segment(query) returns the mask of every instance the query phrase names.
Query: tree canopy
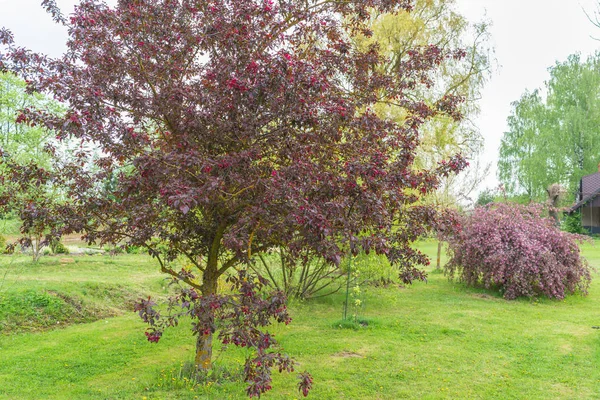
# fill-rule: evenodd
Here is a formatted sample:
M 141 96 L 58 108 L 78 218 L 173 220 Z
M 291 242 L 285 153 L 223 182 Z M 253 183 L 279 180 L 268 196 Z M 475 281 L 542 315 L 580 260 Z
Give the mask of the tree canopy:
M 39 164 L 49 166 L 49 157 L 44 151 L 44 146 L 52 137 L 52 133 L 41 126 L 32 127 L 15 123 L 20 110 L 30 107 L 45 108 L 58 112 L 60 107 L 54 102 L 49 101 L 39 94 L 27 94 L 25 81 L 10 73 L 0 73 L 0 147 L 5 152 L 5 156 L 9 155 L 16 161 L 23 163 L 34 161 Z
M 456 119 L 446 115 L 438 115 L 430 119 L 421 130 L 422 137 L 417 153 L 415 164 L 422 168 L 429 168 L 441 160 L 458 152 L 469 158 L 475 158 L 482 148 L 483 138 L 471 119 L 479 113 L 478 101 L 483 87 L 493 68 L 493 50 L 489 41 L 489 24 L 485 21 L 474 23 L 468 20 L 456 10 L 456 0 L 419 0 L 414 2 L 412 11 L 385 15 L 372 19 L 373 38 L 363 40 L 368 43 L 372 40 L 380 41 L 383 50 L 389 53 L 388 70 L 393 71 L 410 50 L 416 46 L 426 46 L 432 44 L 442 49 L 463 49 L 464 57 L 450 58 L 444 59 L 438 68 L 438 76 L 433 86 L 420 87 L 416 95 L 431 104 L 438 98 L 448 93 L 463 98 L 459 108 L 463 118 Z M 401 121 L 405 116 L 407 111 L 395 104 L 379 104 L 375 109 L 381 114 Z M 440 197 L 452 197 L 458 194 L 446 188 Z

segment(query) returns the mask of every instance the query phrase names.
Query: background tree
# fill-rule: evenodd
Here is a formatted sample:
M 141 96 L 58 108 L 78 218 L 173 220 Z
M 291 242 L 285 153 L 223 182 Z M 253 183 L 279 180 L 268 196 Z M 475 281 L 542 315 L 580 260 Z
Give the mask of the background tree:
M 89 169 L 90 155 L 85 151 L 76 152 L 74 160 L 57 163 L 52 179 L 66 188 L 70 203 L 61 210 L 63 229 L 55 234 L 80 231 L 89 242 L 116 243 L 145 247 L 158 261 L 162 271 L 183 284 L 182 292 L 173 300 L 190 311 L 197 340 L 195 361 L 199 369 L 210 368 L 213 334 L 218 327 L 235 330 L 235 344 L 253 347 L 257 354 L 246 361 L 246 378 L 251 384 L 249 394 L 260 394 L 270 387 L 270 367 L 291 368 L 287 358 L 267 349 L 276 342 L 257 329 L 264 325 L 265 314 L 285 321 L 279 294 L 263 299 L 241 283 L 232 286 L 245 291 L 258 303 L 249 308 L 236 294 L 226 298 L 217 293 L 219 278 L 231 270 L 252 263 L 252 256 L 282 246 L 290 263 L 314 255 L 338 266 L 344 254 L 373 251 L 388 256 L 406 283 L 426 276 L 416 265 L 429 261 L 423 254 L 411 248 L 410 243 L 441 222 L 433 208 L 422 204 L 420 198 L 438 187 L 440 178 L 465 167 L 464 159 L 457 154 L 427 170 L 414 167 L 422 125 L 439 114 L 460 120 L 461 97 L 448 93 L 429 103 L 415 96 L 420 87 L 433 87 L 443 60 L 464 58 L 465 51 L 427 46 L 409 51 L 392 72 L 378 43 L 357 47 L 350 38 L 369 33 L 370 15 L 411 9 L 410 1 L 325 1 L 321 2 L 245 0 L 149 0 L 121 1 L 114 9 L 96 0 L 83 0 L 70 17 L 68 51 L 61 59 L 51 59 L 14 46 L 9 32 L 0 30 L 0 39 L 9 47 L 0 60 L 1 66 L 15 70 L 30 81 L 29 89 L 52 94 L 56 100 L 69 103 L 65 114 L 58 116 L 36 109 L 24 110 L 20 121 L 53 129 L 59 138 L 74 137 L 101 150 L 94 169 Z M 175 315 L 160 321 L 149 300 L 138 304 L 140 315 L 151 324 L 148 340 L 158 341 L 162 327 L 178 323 Z M 401 122 L 374 113 L 375 107 L 394 99 L 407 113 Z M 179 269 L 175 260 L 183 256 L 192 267 Z M 115 184 L 102 184 L 116 175 Z M 302 376 L 303 389 L 309 378 Z
M 0 73 L 0 152 L 5 163 L 0 163 L 0 218 L 20 218 L 27 221 L 26 226 L 22 226 L 23 237 L 19 244 L 24 248 L 30 248 L 35 262 L 42 254 L 42 250 L 48 243 L 45 236 L 49 231 L 52 219 L 47 211 L 60 198 L 59 193 L 47 178 L 47 171 L 51 166 L 51 157 L 44 149 L 46 145 L 55 142 L 52 132 L 40 125 L 30 126 L 17 123 L 21 110 L 29 108 L 43 109 L 52 114 L 60 114 L 62 107 L 57 102 L 52 101 L 38 93 L 26 93 L 26 82 L 12 73 Z M 64 154 L 68 154 L 68 147 L 64 145 L 60 146 Z
M 460 153 L 467 158 L 475 160 L 483 148 L 483 138 L 471 119 L 479 113 L 478 101 L 484 85 L 492 70 L 492 51 L 489 41 L 488 23 L 472 23 L 455 11 L 455 0 L 416 0 L 411 11 L 379 16 L 371 21 L 372 37 L 357 37 L 358 44 L 365 46 L 374 41 L 380 41 L 383 50 L 389 54 L 388 62 L 383 67 L 390 73 L 398 70 L 413 48 L 431 46 L 448 51 L 461 48 L 462 55 L 443 59 L 438 70 L 438 77 L 433 84 L 416 87 L 413 95 L 430 105 L 443 96 L 456 96 L 463 100 L 459 107 L 462 118 L 458 119 L 446 114 L 440 114 L 428 120 L 420 130 L 422 137 L 416 152 L 415 167 L 428 169 L 434 167 L 437 163 L 453 154 Z M 430 192 L 423 200 L 440 211 L 450 207 L 457 207 L 465 202 L 472 203 L 469 196 L 489 171 L 489 165 L 472 170 L 468 175 L 458 176 L 453 175 L 443 178 L 437 190 Z M 378 104 L 375 109 L 379 115 L 401 122 L 408 116 L 407 111 L 400 102 L 389 101 Z M 440 268 L 442 245 L 439 241 L 436 268 Z M 478 168 L 482 162 L 476 161 Z
M 21 163 L 26 163 L 33 160 L 38 164 L 48 167 L 50 157 L 44 151 L 44 146 L 52 136 L 51 132 L 40 126 L 31 127 L 16 122 L 20 110 L 30 107 L 40 108 L 45 107 L 57 113 L 60 107 L 54 102 L 50 102 L 41 95 L 36 93 L 30 94 L 26 93 L 26 82 L 11 73 L 0 73 L 0 145 L 6 156 L 10 156 L 14 160 Z
M 44 147 L 51 135 L 49 131 L 40 126 L 30 127 L 16 122 L 20 110 L 29 107 L 36 107 L 40 108 L 51 103 L 39 94 L 26 94 L 25 89 L 25 81 L 10 73 L 0 73 L 0 147 L 4 159 L 10 158 L 12 162 L 24 164 L 33 161 L 37 164 L 47 168 L 50 162 L 50 157 L 44 151 Z M 5 183 L 0 189 L 0 194 L 9 189 Z M 5 210 L 6 214 L 11 210 Z
M 381 66 L 385 73 L 393 73 L 407 60 L 414 49 L 431 45 L 449 53 L 457 49 L 464 51 L 464 56 L 446 58 L 440 61 L 435 82 L 428 86 L 420 85 L 412 88 L 413 98 L 423 100 L 430 106 L 445 95 L 457 96 L 463 99 L 459 106 L 462 116 L 460 120 L 444 114 L 433 116 L 420 129 L 420 140 L 416 153 L 415 168 L 433 169 L 439 162 L 459 152 L 467 158 L 475 160 L 483 147 L 483 138 L 472 120 L 479 112 L 478 102 L 483 87 L 492 69 L 492 51 L 489 41 L 488 23 L 472 23 L 456 11 L 456 2 L 452 0 L 418 0 L 413 2 L 411 12 L 403 10 L 393 14 L 383 14 L 373 13 L 369 25 L 372 36 L 359 35 L 354 38 L 357 45 L 364 48 L 375 42 L 379 43 L 383 54 L 388 56 L 387 62 Z M 338 268 L 327 268 L 322 259 L 304 259 L 301 265 L 280 261 L 278 256 L 259 262 L 259 269 L 269 276 L 274 286 L 287 287 L 286 292 L 307 297 L 312 297 L 325 281 L 330 292 L 340 288 L 336 278 L 344 275 Z M 482 166 L 480 161 L 475 161 L 478 168 L 470 169 L 468 174 L 452 175 L 442 178 L 438 189 L 428 194 L 423 201 L 434 206 L 439 210 L 472 202 L 468 197 L 489 170 L 489 166 Z M 401 103 L 390 100 L 376 104 L 373 108 L 378 115 L 403 123 L 409 113 Z M 287 277 L 273 270 L 275 265 L 285 271 Z
M 469 159 L 475 160 L 483 147 L 483 137 L 472 121 L 479 113 L 479 101 L 482 90 L 493 68 L 493 50 L 490 44 L 489 25 L 486 21 L 473 23 L 457 12 L 455 0 L 416 0 L 412 11 L 380 16 L 372 21 L 373 38 L 369 40 L 378 40 L 390 56 L 386 69 L 391 72 L 396 71 L 413 48 L 432 45 L 443 50 L 462 49 L 463 56 L 446 58 L 439 65 L 438 76 L 433 85 L 415 88 L 415 97 L 422 99 L 430 105 L 445 94 L 463 98 L 459 108 L 463 118 L 457 119 L 441 114 L 430 119 L 420 130 L 422 136 L 417 152 L 415 165 L 420 168 L 430 168 L 440 161 L 459 152 Z M 457 205 L 457 201 L 462 201 L 464 185 L 459 183 L 460 178 L 451 175 L 449 182 L 443 182 L 441 189 L 427 196 L 432 203 Z M 390 117 L 402 122 L 406 115 L 406 111 L 399 102 L 380 103 L 375 109 L 383 116 Z M 465 180 L 473 182 L 472 176 Z
M 519 101 L 513 103 L 513 111 L 508 120 L 509 130 L 505 133 L 501 143 L 498 167 L 498 176 L 510 196 L 525 195 L 529 200 L 540 201 L 545 200 L 547 187 L 555 182 L 564 186 L 573 199 L 582 176 L 596 172 L 600 154 L 599 126 L 600 122 L 600 54 L 596 54 L 583 61 L 578 54 L 570 56 L 567 61 L 557 64 L 550 69 L 551 78 L 546 84 L 547 95 L 543 97 L 539 91 L 526 92 Z
M 374 35 L 370 38 L 360 35 L 354 39 L 360 47 L 376 41 L 383 45 L 382 50 L 389 52 L 388 63 L 382 67 L 391 73 L 406 58 L 411 50 L 417 47 L 433 45 L 444 50 L 464 49 L 465 57 L 449 58 L 442 60 L 435 84 L 428 88 L 423 87 L 415 88 L 413 95 L 426 101 L 431 105 L 440 97 L 450 94 L 463 97 L 460 109 L 463 117 L 460 121 L 446 115 L 438 115 L 432 118 L 420 129 L 421 137 L 415 163 L 417 168 L 432 168 L 441 160 L 459 152 L 468 158 L 476 158 L 483 146 L 483 139 L 471 120 L 479 111 L 477 100 L 491 69 L 491 53 L 487 23 L 472 24 L 455 11 L 455 0 L 414 1 L 412 10 L 392 14 L 374 15 L 369 25 Z M 321 286 L 320 281 L 324 278 L 331 292 L 340 289 L 334 280 L 343 275 L 338 268 L 327 268 L 320 259 L 305 260 L 301 265 L 286 263 L 282 260 L 275 262 L 279 257 L 260 260 L 259 269 L 268 276 L 274 287 L 287 287 L 286 292 L 311 297 Z M 438 209 L 472 202 L 469 195 L 489 170 L 489 166 L 483 166 L 458 177 L 454 175 L 442 179 L 439 189 L 429 194 L 424 201 L 435 205 Z M 389 100 L 378 104 L 373 108 L 384 117 L 391 117 L 402 123 L 408 112 L 399 104 Z M 277 273 L 274 268 L 285 270 L 285 275 Z

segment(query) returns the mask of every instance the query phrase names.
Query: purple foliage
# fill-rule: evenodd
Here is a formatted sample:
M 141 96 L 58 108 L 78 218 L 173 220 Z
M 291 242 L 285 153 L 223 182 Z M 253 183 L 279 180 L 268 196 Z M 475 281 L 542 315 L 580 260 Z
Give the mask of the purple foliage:
M 472 215 L 463 217 L 462 229 L 447 237 L 452 258 L 445 267 L 446 272 L 451 278 L 458 277 L 468 285 L 482 284 L 487 288 L 500 288 L 505 299 L 514 299 L 518 297 L 544 295 L 550 298 L 563 299 L 565 295 L 579 291 L 586 295 L 591 279 L 590 269 L 586 260 L 581 257 L 578 242 L 585 240 L 583 236 L 562 232 L 554 224 L 553 220 L 545 217 L 543 207 L 539 205 L 491 204 L 489 206 L 476 208 Z

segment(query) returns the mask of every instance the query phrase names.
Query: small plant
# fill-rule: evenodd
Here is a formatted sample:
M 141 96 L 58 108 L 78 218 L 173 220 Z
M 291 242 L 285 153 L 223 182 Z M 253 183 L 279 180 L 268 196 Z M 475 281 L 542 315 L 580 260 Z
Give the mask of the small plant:
M 139 246 L 135 246 L 131 245 L 126 247 L 125 248 L 125 252 L 128 254 L 139 254 L 143 251 L 142 250 Z
M 565 215 L 562 221 L 561 226 L 562 230 L 570 233 L 579 234 L 588 234 L 589 232 L 582 226 L 581 219 L 581 215 L 579 211 L 574 213 Z
M 53 254 L 69 254 L 69 249 L 61 242 L 57 240 L 53 240 L 50 244 L 50 250 L 51 248 Z
M 354 322 L 357 322 L 359 318 L 359 314 L 362 309 L 363 305 L 363 300 L 362 291 L 360 285 L 360 272 L 356 269 L 352 274 L 352 276 L 354 281 L 354 285 L 352 289 L 350 294 L 351 300 L 352 313 L 351 317 Z
M 444 271 L 452 278 L 456 276 L 469 285 L 483 284 L 487 288 L 499 288 L 506 299 L 512 299 L 522 296 L 533 297 L 541 295 L 559 299 L 577 291 L 586 294 L 591 280 L 590 269 L 586 260 L 581 257 L 577 241 L 587 240 L 585 237 L 560 231 L 556 226 L 553 219 L 544 217 L 544 207 L 540 205 L 530 205 L 526 206 L 507 203 L 475 208 L 473 214 L 462 219 L 462 229 L 446 235 L 449 242 L 450 260 Z

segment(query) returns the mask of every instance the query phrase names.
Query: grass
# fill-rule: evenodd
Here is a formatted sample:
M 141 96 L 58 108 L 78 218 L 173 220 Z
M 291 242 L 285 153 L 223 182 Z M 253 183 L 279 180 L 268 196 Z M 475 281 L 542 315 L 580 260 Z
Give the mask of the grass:
M 117 258 L 108 256 L 52 257 L 42 257 L 39 263 L 33 264 L 29 256 L 1 256 L 0 262 L 0 334 L 5 334 L 18 332 L 47 330 L 61 324 L 89 322 L 99 319 L 123 314 L 124 310 L 130 309 L 135 300 L 150 293 L 161 295 L 166 294 L 166 284 L 163 276 L 157 272 L 150 257 L 125 255 Z
M 315 383 L 310 399 L 600 399 L 600 331 L 591 328 L 600 324 L 600 286 L 597 272 L 588 297 L 572 296 L 561 302 L 546 299 L 506 301 L 497 293 L 450 282 L 440 273 L 430 273 L 428 283 L 417 283 L 409 287 L 365 288 L 362 316 L 368 323 L 352 325 L 341 321 L 344 294 L 291 304 L 293 324 L 272 329 L 287 352 L 299 362 L 299 370 L 308 370 L 314 375 Z M 0 320 L 20 312 L 39 332 L 20 329 L 15 322 L 0 338 L 0 399 L 233 399 L 244 398 L 244 383 L 227 377 L 241 374 L 239 365 L 248 353 L 232 347 L 219 354 L 217 383 L 195 384 L 188 379 L 186 362 L 191 359 L 194 345 L 187 323 L 166 332 L 158 345 L 147 342 L 143 334 L 144 325 L 127 306 L 134 299 L 147 293 L 164 297 L 167 292 L 164 280 L 150 258 L 140 255 L 74 257 L 66 263 L 58 257 L 45 257 L 37 266 L 24 257 L 0 257 L 0 272 L 6 276 L 0 283 Z M 267 399 L 292 399 L 301 397 L 296 388 L 295 375 L 274 373 L 274 390 L 263 396 Z M 38 315 L 76 308 L 87 310 L 89 319 L 77 320 L 75 312 L 68 314 L 63 328 L 50 330 L 30 315 L 37 310 Z M 582 250 L 591 264 L 600 267 L 600 246 L 585 244 Z M 418 246 L 433 257 L 438 247 L 432 240 Z

